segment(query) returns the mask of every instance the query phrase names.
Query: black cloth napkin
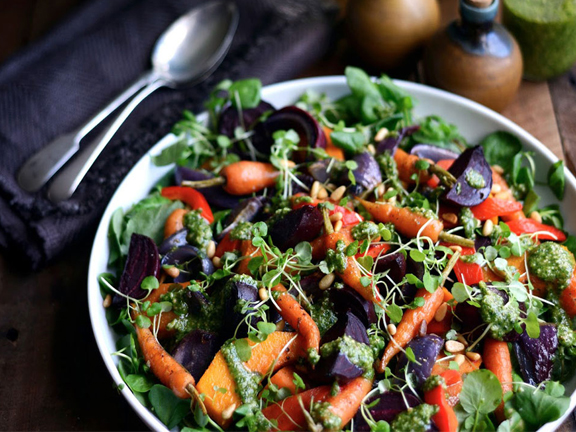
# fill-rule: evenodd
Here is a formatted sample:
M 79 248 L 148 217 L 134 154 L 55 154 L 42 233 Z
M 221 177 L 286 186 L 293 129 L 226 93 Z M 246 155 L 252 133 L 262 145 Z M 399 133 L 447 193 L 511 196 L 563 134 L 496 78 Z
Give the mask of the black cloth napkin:
M 214 85 L 225 78 L 259 77 L 266 84 L 293 77 L 324 53 L 329 44 L 333 15 L 333 6 L 320 0 L 237 0 L 240 16 L 240 23 L 229 53 L 217 71 L 205 82 L 185 90 L 159 90 L 142 103 L 114 138 L 92 168 L 71 200 L 55 205 L 47 200 L 44 189 L 32 195 L 20 189 L 14 177 L 18 169 L 26 159 L 57 136 L 79 126 L 148 68 L 151 50 L 157 38 L 173 21 L 193 7 L 207 0 L 96 0 L 88 3 L 38 43 L 19 53 L 0 67 L 0 245 L 8 257 L 16 257 L 29 267 L 37 268 L 55 257 L 67 247 L 91 234 L 113 192 L 131 167 L 147 150 L 169 131 L 186 108 L 196 112 L 202 111 L 202 103 Z

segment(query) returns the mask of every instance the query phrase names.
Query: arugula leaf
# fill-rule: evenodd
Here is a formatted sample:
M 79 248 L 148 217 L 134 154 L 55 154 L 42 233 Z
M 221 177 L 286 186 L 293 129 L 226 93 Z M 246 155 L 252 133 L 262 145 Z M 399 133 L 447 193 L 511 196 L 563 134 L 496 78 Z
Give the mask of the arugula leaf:
M 499 165 L 507 172 L 510 168 L 515 155 L 522 151 L 522 145 L 520 141 L 516 136 L 504 131 L 497 131 L 486 136 L 480 143 L 484 150 L 484 154 L 486 159 L 490 165 Z
M 186 416 L 189 412 L 190 407 L 188 400 L 181 399 L 174 395 L 172 391 L 163 385 L 157 384 L 150 389 L 149 396 L 150 402 L 153 409 L 160 420 L 170 429 L 171 429 L 178 425 Z
M 363 133 L 358 131 L 354 132 L 335 131 L 331 133 L 330 137 L 333 143 L 338 147 L 342 148 L 344 151 L 355 154 L 361 152 L 364 147 L 366 143 L 366 139 Z
M 555 195 L 559 200 L 563 200 L 565 191 L 565 180 L 564 163 L 561 159 L 551 166 L 548 172 L 548 184 L 550 188 Z
M 536 430 L 546 423 L 559 419 L 568 408 L 570 403 L 570 398 L 563 396 L 564 389 L 560 384 L 551 382 L 546 385 L 546 390 L 533 390 L 530 388 L 522 388 L 517 392 L 512 400 L 515 408 L 526 424 L 526 430 Z
M 229 89 L 230 97 L 232 104 L 237 108 L 247 109 L 256 107 L 260 103 L 262 83 L 259 79 L 253 78 L 251 79 L 246 79 L 237 81 L 232 84 Z M 241 107 L 236 106 L 239 100 Z M 237 101 L 236 94 L 239 96 Z

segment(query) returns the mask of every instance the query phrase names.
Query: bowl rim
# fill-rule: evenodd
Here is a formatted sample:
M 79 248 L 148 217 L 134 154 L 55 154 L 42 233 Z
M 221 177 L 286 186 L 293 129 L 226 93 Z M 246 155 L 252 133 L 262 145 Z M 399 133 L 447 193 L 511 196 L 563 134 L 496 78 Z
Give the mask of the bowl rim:
M 87 282 L 88 307 L 93 334 L 100 354 L 115 384 L 119 386 L 123 385 L 121 392 L 128 403 L 136 413 L 150 429 L 165 432 L 169 429 L 147 408 L 143 406 L 122 379 L 112 356 L 101 333 L 98 313 L 102 305 L 100 292 L 97 277 L 100 272 L 96 267 L 97 255 L 101 253 L 103 244 L 101 238 L 107 240 L 107 236 L 109 221 L 109 217 L 116 208 L 111 208 L 111 204 L 119 193 L 125 188 L 137 166 L 146 158 L 172 143 L 175 138 L 173 134 L 167 134 L 156 143 L 139 159 L 125 176 L 108 202 L 98 225 L 90 255 Z M 535 148 L 550 164 L 559 160 L 550 149 L 517 124 L 498 113 L 478 103 L 458 95 L 422 84 L 401 80 L 392 80 L 398 85 L 409 93 L 413 91 L 443 100 L 449 103 L 466 107 L 476 115 L 481 115 L 498 124 Z M 276 83 L 263 87 L 262 92 L 263 98 L 272 93 L 287 93 L 304 88 L 314 89 L 315 87 L 332 85 L 337 86 L 346 85 L 346 77 L 342 75 L 331 75 L 290 80 Z M 576 389 L 570 396 L 570 404 L 566 413 L 557 420 L 541 427 L 538 432 L 550 432 L 557 429 L 560 425 L 576 407 Z M 566 188 L 576 189 L 576 177 L 565 167 Z M 205 119 L 207 113 L 203 112 L 196 117 L 200 120 Z M 111 331 L 109 324 L 105 322 L 106 327 Z M 103 243 L 107 246 L 107 241 Z

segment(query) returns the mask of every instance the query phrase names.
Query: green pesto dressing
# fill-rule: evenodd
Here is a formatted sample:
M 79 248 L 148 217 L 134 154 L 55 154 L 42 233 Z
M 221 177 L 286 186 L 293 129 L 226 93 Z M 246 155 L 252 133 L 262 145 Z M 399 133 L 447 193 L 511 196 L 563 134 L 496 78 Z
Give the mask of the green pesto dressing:
M 338 353 L 339 352 L 345 354 L 351 362 L 363 370 L 363 377 L 371 380 L 374 376 L 374 371 L 373 367 L 374 361 L 374 354 L 371 348 L 366 344 L 359 342 L 348 336 L 346 335 L 325 344 L 320 348 L 320 353 L 322 357 L 327 357 L 334 353 Z
M 413 408 L 411 408 L 398 414 L 391 424 L 391 430 L 395 432 L 425 432 L 428 430 L 432 416 L 438 412 L 439 408 L 437 405 L 431 405 L 423 403 Z
M 340 430 L 342 421 L 340 417 L 333 413 L 328 402 L 323 402 L 321 403 L 316 403 L 312 408 L 310 413 L 312 417 L 315 422 L 321 424 L 324 430 Z
M 518 321 L 520 317 L 520 310 L 518 304 L 515 300 L 511 299 L 504 305 L 504 300 L 501 296 L 487 288 L 482 288 L 483 297 L 480 301 L 480 315 L 484 322 L 491 324 L 490 333 L 491 337 L 498 340 L 502 340 L 505 335 L 514 329 L 514 326 Z
M 244 221 L 238 223 L 230 232 L 230 240 L 252 240 L 252 231 L 251 233 L 252 226 L 251 222 Z
M 205 250 L 209 242 L 212 240 L 213 236 L 212 230 L 207 220 L 201 216 L 201 210 L 194 210 L 185 214 L 183 222 L 188 231 L 187 238 L 188 243 L 202 250 Z
M 466 171 L 465 178 L 468 184 L 472 187 L 476 189 L 481 189 L 485 187 L 486 183 L 484 178 L 478 171 L 471 168 Z
M 441 386 L 445 386 L 445 381 L 443 377 L 439 375 L 431 375 L 425 382 L 423 386 L 423 391 L 426 392 L 430 391 L 441 385 Z
M 309 306 L 309 312 L 312 318 L 317 325 L 322 337 L 337 321 L 337 317 L 334 311 L 334 305 L 329 298 L 328 293 L 325 293 L 322 298 Z
M 221 351 L 235 382 L 236 386 L 236 391 L 244 404 L 250 404 L 257 401 L 259 385 L 262 377 L 259 373 L 250 371 L 245 367 L 239 356 L 234 343 L 234 340 L 229 340 L 221 347 Z
M 574 255 L 557 243 L 551 242 L 544 242 L 533 251 L 528 258 L 528 264 L 530 272 L 546 282 L 551 283 L 561 289 L 565 288 L 571 279 L 575 264 Z
M 330 249 L 327 251 L 325 260 L 327 264 L 330 271 L 336 271 L 340 273 L 345 272 L 347 265 L 347 258 L 345 252 L 346 245 L 344 241 L 338 239 L 335 250 Z
M 379 230 L 378 225 L 370 221 L 363 221 L 353 227 L 351 231 L 352 235 L 355 240 L 364 240 L 376 238 L 379 234 Z

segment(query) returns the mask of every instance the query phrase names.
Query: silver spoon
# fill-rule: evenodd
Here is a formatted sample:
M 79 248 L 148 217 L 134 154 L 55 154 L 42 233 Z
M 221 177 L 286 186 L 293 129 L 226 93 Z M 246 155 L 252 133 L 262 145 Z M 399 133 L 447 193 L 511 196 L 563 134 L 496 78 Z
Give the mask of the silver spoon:
M 85 124 L 73 132 L 60 136 L 29 159 L 21 168 L 18 174 L 18 182 L 23 189 L 32 192 L 39 190 L 79 149 L 81 139 L 133 95 L 141 90 L 116 119 L 113 124 L 81 152 L 79 156 L 63 170 L 50 187 L 49 196 L 55 203 L 70 197 L 94 161 L 133 109 L 147 96 L 160 87 L 176 88 L 181 85 L 197 83 L 208 76 L 221 63 L 229 48 L 238 23 L 238 12 L 234 3 L 220 1 L 210 1 L 192 10 L 172 24 L 157 41 L 152 54 L 152 68 L 108 105 Z

